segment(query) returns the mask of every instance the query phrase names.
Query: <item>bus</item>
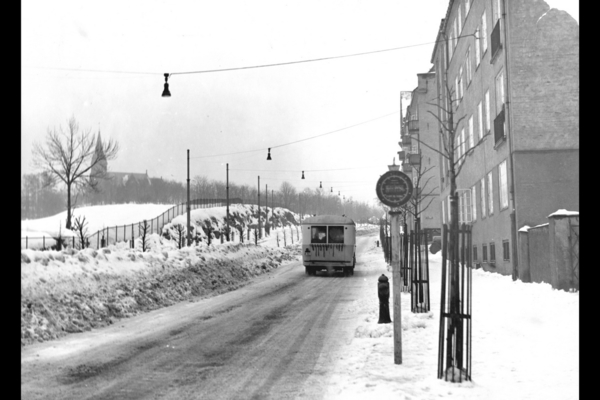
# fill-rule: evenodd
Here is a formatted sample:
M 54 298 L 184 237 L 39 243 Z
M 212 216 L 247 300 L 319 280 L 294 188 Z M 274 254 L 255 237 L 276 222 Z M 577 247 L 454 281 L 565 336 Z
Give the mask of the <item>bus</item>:
M 320 215 L 303 219 L 301 224 L 302 234 L 302 249 L 303 263 L 307 275 L 316 275 L 318 271 L 326 270 L 329 275 L 341 271 L 346 276 L 353 275 L 356 259 L 355 253 L 356 249 L 356 223 L 348 217 L 335 215 Z

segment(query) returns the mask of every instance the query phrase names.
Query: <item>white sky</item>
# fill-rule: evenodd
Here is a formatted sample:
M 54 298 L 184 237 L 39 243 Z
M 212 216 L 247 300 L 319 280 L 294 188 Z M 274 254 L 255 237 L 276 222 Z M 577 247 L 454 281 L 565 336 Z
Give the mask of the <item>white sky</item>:
M 67 119 L 73 115 L 83 127 L 120 141 L 121 150 L 117 159 L 109 163 L 109 170 L 124 172 L 148 172 L 150 176 L 186 181 L 186 150 L 190 148 L 190 173 L 224 181 L 228 162 L 230 183 L 256 185 L 259 174 L 262 188 L 277 189 L 285 179 L 299 189 L 323 187 L 364 202 L 376 198 L 375 183 L 399 151 L 399 113 L 337 133 L 271 150 L 273 161 L 266 161 L 267 148 L 318 135 L 399 111 L 399 92 L 413 90 L 417 84 L 416 74 L 429 71 L 433 44 L 362 56 L 284 66 L 215 73 L 172 75 L 169 80 L 172 98 L 161 98 L 164 80 L 162 74 L 268 64 L 343 55 L 433 42 L 449 0 L 403 1 L 385 0 L 351 1 L 315 0 L 291 1 L 266 0 L 251 2 L 236 0 L 210 1 L 105 1 L 100 2 L 23 0 L 22 4 L 22 54 L 21 173 L 31 173 L 31 144 L 42 140 L 48 128 L 66 126 Z M 108 73 L 58 70 L 49 68 L 143 72 L 150 74 Z M 193 158 L 208 155 L 242 152 L 259 151 L 216 157 Z M 299 179 L 305 169 L 306 180 Z

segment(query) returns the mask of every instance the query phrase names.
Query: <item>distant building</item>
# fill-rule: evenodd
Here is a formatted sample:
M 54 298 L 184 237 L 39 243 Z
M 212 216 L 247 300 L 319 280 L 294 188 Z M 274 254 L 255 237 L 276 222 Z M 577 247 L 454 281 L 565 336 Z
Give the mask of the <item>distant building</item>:
M 439 131 L 438 122 L 434 116 L 437 112 L 437 97 L 436 74 L 433 67 L 429 72 L 418 74 L 418 86 L 411 92 L 410 103 L 407 107 L 406 114 L 402 124 L 401 143 L 402 151 L 398 152 L 399 158 L 402 162 L 402 171 L 412 177 L 414 189 L 413 197 L 419 196 L 419 214 L 421 228 L 441 230 L 442 225 L 440 204 L 439 163 L 437 150 L 439 145 Z M 408 226 L 413 226 L 414 218 L 410 215 L 407 219 Z
M 135 201 L 146 201 L 149 199 L 148 194 L 148 189 L 151 184 L 151 181 L 147 173 L 123 172 L 116 172 L 108 171 L 107 161 L 103 155 L 101 134 L 98 132 L 96 143 L 96 149 L 93 158 L 94 165 L 91 170 L 91 176 L 105 176 L 97 180 L 97 186 L 98 192 L 93 192 L 89 193 L 85 196 L 83 201 L 93 204 L 120 203 Z
M 443 122 L 447 116 L 440 109 L 452 107 L 455 121 L 463 118 L 458 128 L 458 156 L 463 155 L 487 134 L 485 141 L 466 157 L 466 162 L 456 181 L 460 197 L 460 222 L 472 223 L 473 261 L 487 270 L 518 277 L 517 230 L 525 225 L 534 226 L 545 222 L 548 215 L 559 209 L 579 211 L 579 25 L 568 13 L 551 8 L 542 0 L 451 0 L 439 30 L 431 61 L 435 65 L 437 86 L 440 97 L 438 115 Z M 450 202 L 447 161 L 439 156 L 442 223 L 448 223 Z M 446 100 L 447 88 L 458 101 L 451 106 Z

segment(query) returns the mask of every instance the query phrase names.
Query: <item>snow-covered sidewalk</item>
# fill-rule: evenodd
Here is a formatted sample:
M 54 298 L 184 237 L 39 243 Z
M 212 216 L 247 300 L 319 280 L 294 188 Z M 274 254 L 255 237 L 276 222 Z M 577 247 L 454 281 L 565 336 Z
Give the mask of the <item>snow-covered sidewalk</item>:
M 549 284 L 513 282 L 511 277 L 477 270 L 473 271 L 472 382 L 452 383 L 437 379 L 437 370 L 441 277 L 441 252 L 430 257 L 431 312 L 423 314 L 413 314 L 410 310 L 410 293 L 402 293 L 402 364 L 394 365 L 393 324 L 377 324 L 379 305 L 376 293 L 376 282 L 366 285 L 360 298 L 349 305 L 357 316 L 355 336 L 348 348 L 336 362 L 325 399 L 436 399 L 446 397 L 461 399 L 517 399 L 522 400 L 579 399 L 579 294 L 553 290 Z M 381 250 L 373 245 L 362 258 L 362 268 L 374 269 L 390 277 L 390 290 L 392 274 L 387 268 Z M 393 305 L 390 303 L 390 312 L 393 319 Z

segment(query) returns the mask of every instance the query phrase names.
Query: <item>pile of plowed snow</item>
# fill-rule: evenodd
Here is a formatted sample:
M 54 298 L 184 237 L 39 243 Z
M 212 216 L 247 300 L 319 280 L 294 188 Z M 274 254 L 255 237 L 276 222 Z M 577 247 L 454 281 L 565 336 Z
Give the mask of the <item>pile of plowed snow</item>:
M 21 250 L 21 346 L 34 342 L 55 339 L 71 332 L 79 332 L 111 324 L 117 319 L 127 317 L 194 298 L 212 295 L 236 289 L 245 284 L 253 277 L 272 270 L 288 260 L 297 259 L 299 255 L 298 246 L 278 247 L 257 246 L 253 244 L 228 243 L 209 246 L 203 243 L 179 249 L 169 243 L 163 246 L 156 246 L 149 252 L 142 253 L 123 244 L 109 246 L 98 251 L 92 249 L 51 251 Z M 154 241 L 161 240 L 155 235 Z

